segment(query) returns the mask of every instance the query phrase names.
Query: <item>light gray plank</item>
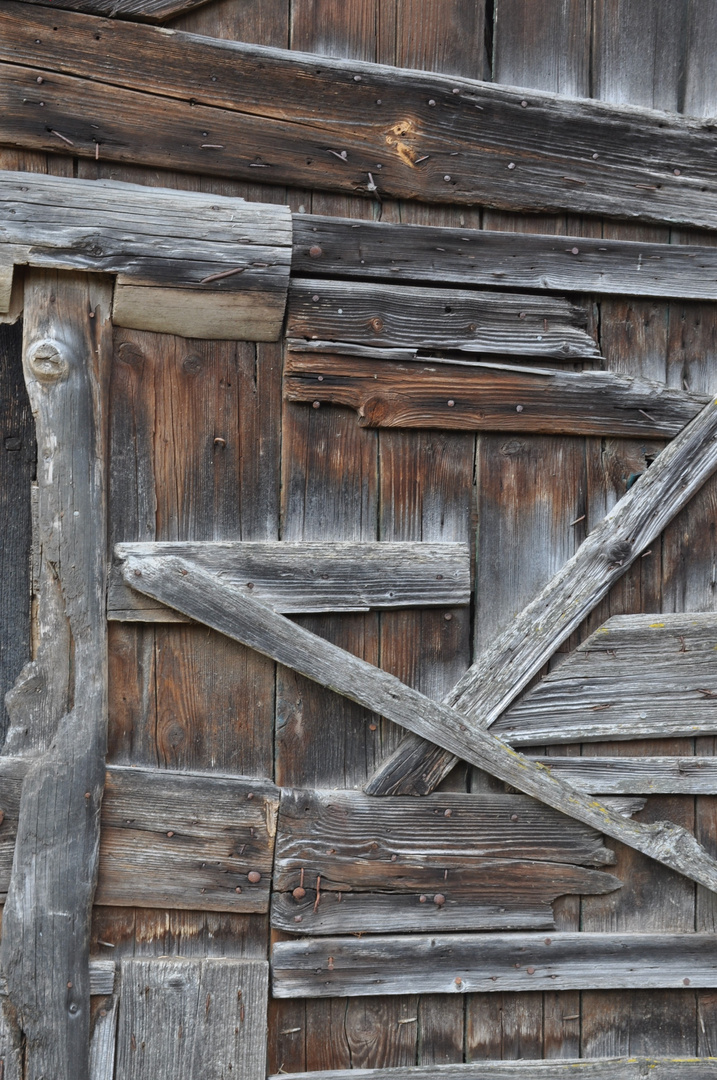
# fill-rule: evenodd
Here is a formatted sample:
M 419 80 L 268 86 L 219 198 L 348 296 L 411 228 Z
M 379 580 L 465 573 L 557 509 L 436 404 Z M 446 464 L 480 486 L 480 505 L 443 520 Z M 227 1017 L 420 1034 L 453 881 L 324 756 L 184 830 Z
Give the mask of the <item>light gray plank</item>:
M 648 1076 L 653 1080 L 714 1080 L 717 1076 L 717 1058 L 662 1058 L 630 1057 L 629 1058 L 538 1060 L 476 1061 L 469 1064 L 458 1064 L 372 1069 L 332 1070 L 303 1073 L 283 1073 L 273 1076 L 269 1080 L 534 1080 L 569 1080 L 573 1077 L 583 1080 L 643 1080 Z
M 717 758 L 681 756 L 669 757 L 545 757 L 527 754 L 558 775 L 562 776 L 576 787 L 592 794 L 709 794 L 717 794 Z
M 90 1043 L 90 1080 L 113 1080 L 114 1072 L 119 999 L 118 995 L 114 994 L 105 1000 L 96 1016 Z
M 717 614 L 620 615 L 609 620 L 585 641 L 564 662 L 503 713 L 493 730 L 514 745 L 542 744 L 707 734 L 717 732 Z
M 131 959 L 123 961 L 116 1080 L 156 1080 L 167 1077 L 177 1080 L 228 1080 L 233 1076 L 246 1080 L 265 1080 L 268 980 L 268 963 L 259 960 L 162 958 L 157 960 Z
M 494 934 L 386 937 L 340 937 L 277 942 L 272 949 L 272 992 L 275 997 L 335 997 L 414 993 L 456 993 L 586 989 L 713 987 L 717 965 L 717 942 L 713 934 L 646 934 L 560 933 L 556 934 Z
M 292 622 L 245 594 L 237 594 L 218 583 L 216 578 L 182 558 L 149 556 L 127 558 L 124 570 L 126 582 L 248 646 L 423 737 L 434 737 L 445 750 L 484 769 L 528 794 L 675 869 L 711 889 L 717 890 L 717 864 L 685 829 L 668 822 L 645 825 L 623 819 L 620 814 L 564 783 L 452 708 L 434 702 L 387 673 L 337 647 Z M 708 407 L 702 420 L 717 425 L 717 408 Z
M 257 598 L 284 613 L 354 611 L 419 606 L 466 606 L 470 601 L 470 550 L 468 544 L 407 542 L 278 542 L 226 541 L 222 542 L 129 543 L 116 545 L 108 596 L 108 619 L 153 621 L 176 621 L 183 618 L 165 607 L 161 608 L 124 584 L 120 562 L 129 554 L 185 555 L 232 587 L 247 589 Z

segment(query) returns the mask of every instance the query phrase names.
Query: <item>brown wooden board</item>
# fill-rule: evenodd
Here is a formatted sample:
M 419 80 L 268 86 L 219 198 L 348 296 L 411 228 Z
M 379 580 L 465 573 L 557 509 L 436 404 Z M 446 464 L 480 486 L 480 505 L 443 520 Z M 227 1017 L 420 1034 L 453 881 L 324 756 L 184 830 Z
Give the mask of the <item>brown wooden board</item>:
M 127 19 L 135 21 L 155 23 L 162 22 L 206 4 L 209 0 L 58 0 L 53 0 L 53 7 L 93 15 Z M 45 0 L 20 0 L 24 3 L 44 4 Z

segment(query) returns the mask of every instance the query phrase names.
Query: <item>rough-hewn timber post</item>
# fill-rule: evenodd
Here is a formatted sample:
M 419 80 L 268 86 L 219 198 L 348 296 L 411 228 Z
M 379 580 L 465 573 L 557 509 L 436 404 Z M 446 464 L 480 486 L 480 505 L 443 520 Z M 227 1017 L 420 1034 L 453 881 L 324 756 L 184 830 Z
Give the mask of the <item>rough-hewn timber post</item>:
M 107 710 L 105 592 L 106 536 L 105 462 L 106 391 L 111 357 L 111 286 L 107 279 L 84 274 L 31 271 L 26 282 L 23 358 L 25 377 L 37 427 L 38 461 L 37 539 L 40 553 L 39 645 L 8 698 L 12 726 L 6 752 L 26 755 L 32 762 L 23 785 L 13 871 L 4 912 L 0 963 L 8 991 L 4 1002 L 6 1022 L 25 1038 L 25 1080 L 88 1080 L 90 915 L 96 876 L 100 809 L 103 786 Z

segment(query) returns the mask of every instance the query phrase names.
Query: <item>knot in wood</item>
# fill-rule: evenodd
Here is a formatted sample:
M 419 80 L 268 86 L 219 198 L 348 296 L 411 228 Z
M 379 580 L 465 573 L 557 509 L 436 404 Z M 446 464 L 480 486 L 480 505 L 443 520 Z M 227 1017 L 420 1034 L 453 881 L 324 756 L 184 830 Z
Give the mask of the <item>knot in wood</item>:
M 38 381 L 44 383 L 55 383 L 65 378 L 69 370 L 69 364 L 67 359 L 63 354 L 61 346 L 55 342 L 48 339 L 31 346 L 28 356 L 28 364 L 33 374 Z
M 607 553 L 608 562 L 610 566 L 622 566 L 632 553 L 633 545 L 628 541 L 620 541 L 613 544 L 609 549 Z
M 371 319 L 369 324 L 374 333 L 379 334 L 381 333 L 384 327 L 384 324 L 382 319 L 378 317 L 375 317 Z

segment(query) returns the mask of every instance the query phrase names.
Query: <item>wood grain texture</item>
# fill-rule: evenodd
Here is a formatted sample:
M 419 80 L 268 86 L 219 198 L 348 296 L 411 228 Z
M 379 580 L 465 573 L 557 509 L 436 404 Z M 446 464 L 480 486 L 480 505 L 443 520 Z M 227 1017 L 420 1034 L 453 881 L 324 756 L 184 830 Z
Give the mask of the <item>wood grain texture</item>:
M 113 304 L 113 322 L 119 326 L 181 334 L 186 337 L 256 340 L 275 340 L 280 335 L 286 300 L 291 252 L 291 216 L 287 208 L 226 197 L 105 181 L 77 180 L 5 171 L 0 177 L 0 201 L 5 222 L 0 257 L 11 262 L 50 269 L 100 271 L 118 275 Z
M 382 347 L 389 346 L 462 350 L 472 352 L 546 356 L 564 359 L 600 356 L 594 339 L 585 331 L 586 313 L 578 307 L 558 298 L 535 295 L 421 288 L 412 286 L 321 280 L 296 278 L 291 281 L 287 313 L 287 333 L 290 337 L 354 343 Z
M 713 428 L 717 410 L 712 402 L 668 446 L 649 469 L 596 526 L 571 559 L 557 573 L 540 594 L 517 615 L 453 689 L 445 702 L 473 720 L 473 727 L 492 724 L 562 642 L 566 640 L 637 557 L 700 488 L 717 465 Z M 409 777 L 416 777 L 430 791 L 455 761 L 411 740 L 401 747 L 380 768 L 365 789 L 370 793 L 386 793 Z
M 654 383 L 622 377 L 605 371 L 570 372 L 484 363 L 464 367 L 428 358 L 405 363 L 327 354 L 313 355 L 301 352 L 288 354 L 284 392 L 289 401 L 338 403 L 356 409 L 360 426 L 500 431 L 652 438 L 675 436 L 709 399 L 704 395 L 692 395 Z
M 178 15 L 191 11 L 206 4 L 209 0 L 58 0 L 54 1 L 53 6 L 61 9 L 85 13 L 91 15 L 125 19 L 141 22 L 160 23 Z M 24 3 L 41 4 L 44 0 L 20 0 Z
M 107 732 L 107 675 L 104 573 L 106 554 L 106 405 L 111 352 L 110 289 L 106 281 L 36 270 L 26 281 L 23 362 L 38 434 L 38 529 L 43 561 L 62 594 L 63 615 L 71 643 L 71 655 L 56 654 L 53 661 L 68 674 L 71 700 L 56 712 L 53 740 L 47 751 L 32 762 L 23 782 L 14 865 L 4 911 L 0 958 L 13 1008 L 26 1041 L 28 1076 L 88 1078 L 90 912 L 95 883 Z M 26 725 L 32 726 L 32 713 L 26 711 Z
M 123 961 L 116 1080 L 148 1080 L 168 1074 L 180 1080 L 220 1080 L 235 1073 L 247 1080 L 263 1080 L 265 1075 L 268 966 L 267 962 L 230 959 L 208 959 L 165 958 L 158 960 L 136 959 Z
M 717 865 L 687 831 L 666 821 L 648 827 L 624 819 L 618 812 L 587 798 L 537 765 L 520 755 L 476 723 L 469 728 L 462 713 L 428 699 L 389 674 L 340 649 L 244 594 L 237 595 L 217 584 L 215 577 L 177 557 L 133 557 L 127 560 L 124 577 L 145 592 L 296 671 L 424 737 L 434 737 L 444 749 L 480 767 L 548 805 L 623 842 L 711 888 L 717 888 Z
M 261 182 L 298 184 L 371 196 L 414 198 L 429 202 L 474 203 L 524 210 L 566 210 L 714 228 L 711 134 L 706 124 L 644 109 L 610 106 L 475 82 L 461 77 L 393 69 L 349 60 L 318 59 L 178 34 L 159 36 L 159 30 L 68 12 L 47 12 L 4 0 L 2 41 L 12 42 L 12 53 L 0 50 L 6 140 L 13 145 L 58 152 L 68 146 L 53 131 L 70 140 L 77 155 L 94 157 L 97 142 L 102 158 L 256 180 L 259 165 Z M 122 87 L 108 85 L 119 55 L 122 59 Z M 162 69 L 146 61 L 161 51 Z M 91 135 L 85 118 L 91 111 L 96 127 Z M 41 91 L 36 82 L 39 71 L 49 84 Z M 220 149 L 203 150 L 204 138 Z M 186 95 L 202 104 L 196 113 Z M 101 52 L 95 45 L 97 31 L 103 42 Z M 147 124 L 148 109 L 153 107 L 153 123 Z
M 293 216 L 292 273 L 303 278 L 333 277 L 359 279 L 388 278 L 400 282 L 478 284 L 525 289 L 545 289 L 601 294 L 673 296 L 712 299 L 717 298 L 717 250 L 697 243 L 678 245 L 586 236 L 547 235 L 356 220 L 305 214 Z
M 543 757 L 532 753 L 528 755 L 581 789 L 594 794 L 663 794 L 710 795 L 717 794 L 717 764 L 714 757 L 701 757 L 688 755 L 668 757 L 642 756 L 636 757 L 584 756 L 580 757 L 560 756 Z
M 116 548 L 108 595 L 108 618 L 175 622 L 176 613 L 150 605 L 124 584 L 121 571 L 122 558 L 132 554 L 173 554 L 188 557 L 235 588 L 248 588 L 254 597 L 285 613 L 337 611 L 366 611 L 376 608 L 423 606 L 466 606 L 470 600 L 470 551 L 467 544 L 435 544 L 415 542 L 265 542 L 253 541 L 181 542 L 170 543 L 119 544 Z
M 339 996 L 426 992 L 455 993 L 602 988 L 606 989 L 660 987 L 711 986 L 714 979 L 715 943 L 712 935 L 692 933 L 670 934 L 607 934 L 583 932 L 550 934 L 498 934 L 384 937 L 338 937 L 279 942 L 272 947 L 272 992 L 275 997 L 308 996 Z
M 471 1063 L 385 1069 L 355 1069 L 345 1073 L 338 1069 L 308 1073 L 279 1074 L 291 1080 L 386 1080 L 485 1080 L 560 1080 L 576 1077 L 580 1080 L 640 1080 L 647 1075 L 657 1080 L 711 1080 L 717 1076 L 717 1059 L 701 1058 L 632 1058 L 546 1060 L 542 1059 L 515 1061 L 475 1061 Z M 277 1075 L 269 1080 L 279 1080 Z

